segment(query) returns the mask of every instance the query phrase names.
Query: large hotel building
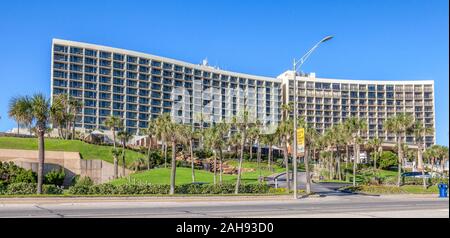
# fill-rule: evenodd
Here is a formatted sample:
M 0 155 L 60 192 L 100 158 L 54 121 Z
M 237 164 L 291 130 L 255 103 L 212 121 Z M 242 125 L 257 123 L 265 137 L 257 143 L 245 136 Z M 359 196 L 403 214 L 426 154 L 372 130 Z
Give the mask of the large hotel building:
M 210 123 L 229 119 L 245 108 L 257 119 L 266 125 L 276 125 L 282 118 L 282 104 L 293 102 L 293 71 L 287 71 L 276 78 L 257 76 L 227 71 L 214 67 L 208 66 L 206 62 L 198 65 L 138 52 L 65 40 L 54 39 L 52 43 L 51 98 L 58 94 L 65 93 L 82 101 L 83 105 L 77 116 L 76 125 L 80 130 L 106 129 L 103 125 L 106 118 L 112 114 L 122 118 L 125 126 L 130 133 L 138 133 L 140 129 L 147 128 L 149 120 L 163 113 L 170 113 L 177 122 L 199 126 L 200 116 L 206 127 Z M 435 128 L 434 81 L 371 81 L 316 78 L 314 74 L 308 75 L 297 75 L 298 97 L 298 115 L 304 116 L 309 124 L 321 132 L 333 125 L 353 116 L 367 120 L 368 129 L 362 136 L 366 138 L 381 137 L 387 142 L 394 142 L 395 136 L 384 132 L 383 121 L 397 113 L 412 113 L 416 121 L 420 121 L 427 127 Z M 427 146 L 435 144 L 435 135 L 425 137 Z M 408 143 L 414 142 L 413 136 L 405 138 Z

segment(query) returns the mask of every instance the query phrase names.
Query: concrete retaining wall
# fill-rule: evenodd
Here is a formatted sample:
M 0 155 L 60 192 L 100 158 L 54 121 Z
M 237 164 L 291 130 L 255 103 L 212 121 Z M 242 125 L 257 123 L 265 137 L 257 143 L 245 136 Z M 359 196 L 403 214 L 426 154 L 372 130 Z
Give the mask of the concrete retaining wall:
M 52 170 L 57 169 L 64 168 L 66 174 L 65 185 L 69 185 L 72 179 L 77 175 L 90 177 L 96 184 L 106 182 L 113 179 L 114 171 L 114 165 L 102 160 L 82 160 L 78 152 L 45 151 L 45 155 L 44 174 Z M 0 161 L 4 162 L 8 162 L 10 161 L 14 163 L 18 166 L 27 169 L 31 169 L 36 172 L 38 167 L 38 151 L 29 150 L 0 149 Z M 119 177 L 123 177 L 122 168 L 119 166 Z M 126 169 L 125 176 L 131 174 L 131 170 Z

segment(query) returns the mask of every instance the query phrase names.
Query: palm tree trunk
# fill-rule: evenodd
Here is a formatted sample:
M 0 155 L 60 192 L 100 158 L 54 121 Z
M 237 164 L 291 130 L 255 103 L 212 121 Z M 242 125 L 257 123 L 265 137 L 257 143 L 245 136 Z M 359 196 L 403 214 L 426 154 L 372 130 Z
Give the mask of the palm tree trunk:
M 417 149 L 418 165 L 418 169 L 421 169 L 423 180 L 423 188 L 426 189 L 427 187 L 427 185 L 425 175 L 425 168 L 423 166 L 423 156 L 422 149 L 419 145 L 418 151 Z
M 118 159 L 116 154 L 115 153 L 113 157 L 114 159 L 114 179 L 117 179 L 118 177 Z
M 307 194 L 311 194 L 311 180 L 309 164 L 309 151 L 306 147 L 305 149 L 304 160 L 305 171 L 306 181 L 306 192 Z M 296 189 L 298 188 L 293 188 Z
M 237 194 L 239 193 L 239 189 L 241 180 L 242 169 L 243 157 L 244 149 L 246 138 L 245 134 L 243 137 L 243 138 L 240 150 L 241 150 L 240 153 L 239 163 L 238 170 L 238 174 L 237 181 L 235 187 L 235 194 Z
M 287 141 L 285 137 L 283 140 L 284 150 L 283 148 L 284 160 L 286 171 L 286 177 L 287 189 L 287 193 L 290 193 L 290 184 L 289 167 L 288 155 L 287 146 Z
M 74 119 L 72 125 L 72 132 L 71 139 L 73 140 L 75 137 L 75 124 L 76 116 L 74 116 Z
M 112 128 L 113 138 L 114 155 L 114 179 L 117 179 L 118 177 L 118 161 L 116 148 L 116 144 L 115 131 L 114 127 Z
M 268 162 L 268 170 L 271 171 L 271 159 L 273 151 L 272 150 L 272 144 L 269 144 L 270 148 L 269 146 Z
M 341 169 L 341 164 L 340 166 L 341 158 L 341 154 L 339 150 L 339 148 L 340 147 L 336 146 L 336 150 L 338 154 L 337 159 L 337 166 L 338 180 L 342 180 Z
M 170 187 L 170 193 L 172 196 L 175 192 L 175 185 L 176 167 L 176 144 L 175 140 L 172 140 L 172 153 L 171 170 Z
M 259 174 L 259 179 L 261 176 L 261 170 L 260 166 L 261 160 L 261 147 L 260 143 L 258 138 L 258 140 L 257 159 L 257 167 Z M 262 182 L 259 180 L 258 178 L 259 182 Z
M 45 131 L 43 130 L 44 129 L 38 128 L 38 153 L 38 173 L 37 190 L 37 194 L 42 194 L 42 190 L 44 174 L 44 170 L 45 152 L 45 148 L 44 135 Z
M 18 120 L 17 125 L 17 136 L 21 135 L 20 134 L 20 124 Z
M 345 168 L 347 168 L 348 164 L 349 156 L 350 152 L 349 154 L 349 147 L 350 146 L 346 145 L 346 151 L 345 164 Z
M 168 147 L 167 149 L 167 144 L 164 140 L 164 145 L 163 143 L 164 149 L 164 156 L 165 162 L 164 167 L 167 168 L 167 153 Z
M 250 161 L 252 161 L 253 157 L 253 144 L 254 143 L 250 142 L 249 149 L 250 157 Z
M 193 142 L 191 138 L 189 141 L 190 154 L 191 162 L 191 170 L 192 182 L 195 183 L 195 159 L 193 153 Z
M 400 187 L 401 183 L 401 166 L 403 159 L 403 157 L 401 145 L 401 140 L 399 135 L 397 139 L 398 155 L 398 169 L 397 180 L 397 187 Z
M 126 159 L 125 155 L 126 157 L 125 152 L 126 154 L 125 143 L 126 143 L 124 140 L 123 144 L 123 148 L 122 159 L 122 176 L 125 177 L 125 164 L 126 160 L 125 157 Z
M 219 179 L 219 184 L 222 184 L 223 180 L 222 176 L 223 172 L 223 155 L 222 148 L 219 148 L 220 164 Z
M 330 157 L 329 172 L 329 177 L 330 181 L 332 179 L 334 179 L 334 154 L 332 150 L 330 150 Z
M 353 157 L 353 186 L 356 186 L 356 159 L 357 150 L 356 145 L 356 140 L 353 145 L 354 156 Z
M 152 140 L 151 136 L 147 137 L 149 138 L 148 147 L 147 153 L 148 159 L 147 170 L 150 170 L 151 154 L 151 138 Z
M 216 150 L 214 150 L 214 158 L 213 162 L 214 176 L 213 182 L 215 186 L 217 183 L 217 159 Z

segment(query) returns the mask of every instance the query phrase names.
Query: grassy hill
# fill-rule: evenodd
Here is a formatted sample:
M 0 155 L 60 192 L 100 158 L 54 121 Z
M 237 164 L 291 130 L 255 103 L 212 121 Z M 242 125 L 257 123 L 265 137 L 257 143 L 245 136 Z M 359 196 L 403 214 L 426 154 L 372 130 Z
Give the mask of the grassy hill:
M 170 182 L 170 168 L 158 168 L 133 174 L 128 177 L 115 180 L 109 182 L 116 185 L 132 182 L 131 183 L 137 182 L 138 183 L 169 184 Z M 191 169 L 178 167 L 176 175 L 176 184 L 186 184 L 192 182 L 191 173 Z M 196 178 L 196 182 L 200 182 L 213 183 L 214 174 L 210 172 L 203 170 L 196 170 L 195 173 Z M 258 183 L 259 171 L 253 171 L 251 172 L 242 172 L 242 183 Z M 268 171 L 263 165 L 261 172 L 262 176 L 267 176 L 276 173 L 282 172 L 285 170 L 278 166 L 274 166 L 275 172 Z M 237 175 L 231 175 L 223 174 L 223 182 L 235 182 L 237 178 Z M 252 162 L 244 162 L 243 165 L 244 168 L 256 168 L 256 163 Z M 217 181 L 219 178 L 219 174 L 217 174 Z
M 113 158 L 111 152 L 112 146 L 102 146 L 89 144 L 78 140 L 47 139 L 46 137 L 45 142 L 45 149 L 49 151 L 58 151 L 79 152 L 82 158 L 89 160 L 94 159 L 98 159 L 113 163 Z M 27 138 L 5 137 L 0 137 L 0 149 L 11 149 L 34 150 L 38 150 L 38 143 L 37 138 Z M 126 164 L 129 165 L 134 161 L 139 158 L 145 156 L 137 152 L 130 150 L 126 150 Z

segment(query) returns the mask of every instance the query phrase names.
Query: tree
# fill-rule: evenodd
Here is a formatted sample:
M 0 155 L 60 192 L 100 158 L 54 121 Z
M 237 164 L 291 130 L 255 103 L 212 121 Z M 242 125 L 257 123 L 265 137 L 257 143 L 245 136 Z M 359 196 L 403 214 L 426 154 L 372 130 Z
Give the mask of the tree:
M 66 125 L 68 121 L 68 117 L 66 111 L 67 98 L 67 94 L 59 94 L 55 96 L 54 96 L 50 110 L 50 115 L 52 122 L 54 128 L 57 128 L 58 132 L 58 136 L 61 138 L 65 138 L 65 131 Z
M 290 142 L 291 136 L 294 132 L 293 131 L 293 121 L 291 120 L 283 120 L 279 125 L 276 132 L 279 143 L 280 142 L 281 146 L 283 149 L 284 162 L 286 170 L 286 175 L 287 193 L 291 192 L 290 191 L 290 186 L 289 167 L 288 150 L 288 146 Z
M 369 150 L 373 152 L 373 164 L 375 171 L 377 168 L 377 160 L 379 157 L 382 151 L 382 143 L 383 143 L 382 139 L 376 137 L 368 141 L 367 145 L 368 145 Z
M 262 143 L 268 147 L 268 170 L 271 171 L 272 171 L 272 167 L 273 151 L 273 146 L 276 141 L 276 139 L 277 135 L 274 133 L 270 133 L 272 134 L 266 134 L 261 137 L 261 143 Z
M 110 116 L 106 118 L 105 122 L 104 122 L 106 127 L 110 129 L 112 131 L 113 139 L 113 152 L 112 152 L 114 160 L 114 179 L 118 178 L 118 155 L 116 145 L 116 130 L 121 127 L 122 123 L 122 120 L 119 118 L 115 116 Z
M 306 184 L 306 192 L 307 194 L 311 194 L 311 180 L 309 162 L 310 151 L 314 150 L 314 149 L 317 144 L 319 136 L 318 135 L 317 131 L 309 126 L 304 117 L 302 117 L 298 119 L 298 123 L 297 123 L 299 128 L 304 128 L 305 132 L 305 141 L 304 164 L 305 168 Z
M 172 196 L 175 192 L 176 171 L 176 148 L 177 142 L 181 141 L 182 133 L 182 126 L 171 120 L 166 124 L 166 130 L 171 133 L 167 135 L 172 145 L 172 154 L 171 167 L 170 188 L 170 193 Z M 171 119 L 170 116 L 169 119 Z
M 71 137 L 72 141 L 75 137 L 75 132 L 76 116 L 79 110 L 83 107 L 83 103 L 80 100 L 70 96 L 68 100 L 68 112 L 69 118 L 71 118 L 72 119 L 70 123 L 68 123 L 72 130 Z
M 399 162 L 398 169 L 398 176 L 397 186 L 399 187 L 401 184 L 401 165 L 403 161 L 403 153 L 401 144 L 402 144 L 404 135 L 409 132 L 414 124 L 414 120 L 412 116 L 410 114 L 406 114 L 400 113 L 402 114 L 397 114 L 396 116 L 389 118 L 385 121 L 383 126 L 385 130 L 396 135 L 397 141 L 398 158 Z
M 162 141 L 162 145 L 164 149 L 164 167 L 167 168 L 167 148 L 168 148 L 167 144 L 169 141 L 169 137 L 171 136 L 172 132 L 170 129 L 172 122 L 172 120 L 170 114 L 166 113 L 164 113 L 164 114 L 158 117 L 156 121 L 156 129 L 157 127 L 156 133 L 161 141 Z
M 118 137 L 119 139 L 122 143 L 122 175 L 125 176 L 126 174 L 126 145 L 129 140 L 134 136 L 130 133 L 124 128 L 122 131 L 118 132 Z
M 31 109 L 32 111 L 31 105 L 30 98 L 26 96 L 21 96 L 19 97 L 13 97 L 9 102 L 8 116 L 13 119 L 17 122 L 17 135 L 21 134 L 20 133 L 20 127 L 21 125 L 30 126 L 32 123 L 32 114 Z
M 240 155 L 238 169 L 238 173 L 237 180 L 235 188 L 235 194 L 238 194 L 241 180 L 242 168 L 244 149 L 248 134 L 247 134 L 249 129 L 250 123 L 250 116 L 249 112 L 250 111 L 244 110 L 239 115 L 232 118 L 232 124 L 237 128 L 238 132 L 242 135 L 241 142 Z
M 346 130 L 347 130 L 349 134 L 351 134 L 353 145 L 353 186 L 356 186 L 356 165 L 359 161 L 360 156 L 359 151 L 359 140 L 358 140 L 361 133 L 361 131 L 366 130 L 367 126 L 366 122 L 363 120 L 355 117 L 351 117 L 345 121 Z
M 194 156 L 193 149 L 194 140 L 199 137 L 199 133 L 196 131 L 194 126 L 184 125 L 181 130 L 182 136 L 182 143 L 189 147 L 189 150 L 191 162 L 191 173 L 192 181 L 194 184 L 195 180 L 195 160 Z
M 151 159 L 151 155 L 152 141 L 155 136 L 157 136 L 157 127 L 156 120 L 150 120 L 148 124 L 148 126 L 142 133 L 147 135 L 148 140 L 147 151 L 147 170 L 150 170 Z
M 38 137 L 38 174 L 37 191 L 38 195 L 42 193 L 42 186 L 44 177 L 44 173 L 43 169 L 45 160 L 45 146 L 44 137 L 50 117 L 50 103 L 48 99 L 42 94 L 39 93 L 34 95 L 29 102 L 30 102 L 31 114 L 27 117 L 34 119 L 30 121 L 35 121 L 35 127 L 36 133 Z

